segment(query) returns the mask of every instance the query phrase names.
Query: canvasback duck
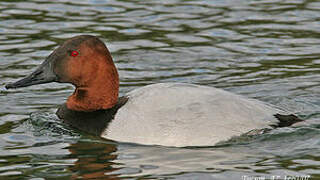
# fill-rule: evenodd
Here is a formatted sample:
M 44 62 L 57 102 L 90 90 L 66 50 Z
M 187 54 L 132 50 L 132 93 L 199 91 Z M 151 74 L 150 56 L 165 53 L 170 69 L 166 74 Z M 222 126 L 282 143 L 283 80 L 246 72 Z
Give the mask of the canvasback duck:
M 75 91 L 57 111 L 57 116 L 63 121 L 73 127 L 111 140 L 149 145 L 157 145 L 183 147 L 188 146 L 212 146 L 221 141 L 225 141 L 235 136 L 261 129 L 289 126 L 294 123 L 301 121 L 297 116 L 289 114 L 277 108 L 254 99 L 248 98 L 212 87 L 181 83 L 162 83 L 149 85 L 132 91 L 119 98 L 119 79 L 117 70 L 109 51 L 103 42 L 95 36 L 81 35 L 69 39 L 51 53 L 41 65 L 30 75 L 14 83 L 7 84 L 6 88 L 18 88 L 51 82 L 70 83 L 75 86 Z

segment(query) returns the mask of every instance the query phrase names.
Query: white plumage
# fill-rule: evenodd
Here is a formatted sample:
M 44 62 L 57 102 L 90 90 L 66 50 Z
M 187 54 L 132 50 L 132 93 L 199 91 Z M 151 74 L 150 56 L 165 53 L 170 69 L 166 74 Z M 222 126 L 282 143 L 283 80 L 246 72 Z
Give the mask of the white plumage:
M 190 146 L 208 146 L 215 145 L 217 142 L 227 140 L 234 136 L 238 136 L 251 130 L 267 128 L 279 122 L 273 115 L 277 113 L 285 113 L 280 110 L 257 100 L 251 99 L 212 87 L 180 83 L 160 83 L 150 85 L 140 88 L 128 93 L 129 100 L 124 106 L 119 109 L 114 119 L 109 125 L 107 129 L 102 135 L 102 137 L 118 141 L 152 145 L 177 146 L 177 147 Z

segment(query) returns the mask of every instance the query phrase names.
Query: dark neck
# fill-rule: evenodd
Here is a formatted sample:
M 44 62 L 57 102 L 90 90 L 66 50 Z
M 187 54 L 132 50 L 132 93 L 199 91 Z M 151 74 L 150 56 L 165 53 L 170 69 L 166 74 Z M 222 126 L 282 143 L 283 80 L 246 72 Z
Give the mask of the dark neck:
M 57 111 L 56 113 L 59 118 L 64 122 L 73 127 L 91 134 L 95 135 L 100 136 L 102 132 L 106 129 L 110 121 L 114 119 L 115 115 L 120 107 L 121 107 L 127 102 L 128 98 L 124 96 L 119 98 L 117 104 L 115 105 L 111 108 L 104 110 L 100 110 L 89 112 L 69 110 L 66 104 L 61 105 Z

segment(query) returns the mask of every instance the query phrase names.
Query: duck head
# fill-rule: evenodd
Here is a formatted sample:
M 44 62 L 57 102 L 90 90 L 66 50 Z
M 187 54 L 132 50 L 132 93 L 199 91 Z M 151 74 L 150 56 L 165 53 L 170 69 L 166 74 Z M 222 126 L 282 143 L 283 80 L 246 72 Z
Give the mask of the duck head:
M 118 73 L 109 51 L 103 42 L 94 36 L 85 35 L 81 35 L 69 39 L 51 53 L 46 59 L 34 72 L 22 79 L 10 84 L 5 85 L 7 89 L 14 88 L 20 88 L 38 84 L 48 83 L 52 82 L 69 83 L 73 84 L 76 88 L 73 94 L 68 99 L 66 104 L 69 109 L 77 111 L 92 111 L 111 108 L 118 102 L 119 80 Z

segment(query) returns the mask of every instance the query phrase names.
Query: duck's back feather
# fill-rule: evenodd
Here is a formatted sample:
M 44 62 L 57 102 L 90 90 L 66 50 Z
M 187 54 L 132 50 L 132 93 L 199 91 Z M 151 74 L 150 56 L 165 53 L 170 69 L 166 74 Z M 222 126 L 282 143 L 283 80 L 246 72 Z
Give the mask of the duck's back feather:
M 119 109 L 114 119 L 108 126 L 105 132 L 102 133 L 102 137 L 119 141 L 146 144 L 153 144 L 169 146 L 204 146 L 213 145 L 220 141 L 227 140 L 233 136 L 237 136 L 255 129 L 260 129 L 274 127 L 279 123 L 278 119 L 274 117 L 275 114 L 284 112 L 280 110 L 257 100 L 251 99 L 222 90 L 211 87 L 179 83 L 159 83 L 140 88 L 128 93 L 129 101 Z

